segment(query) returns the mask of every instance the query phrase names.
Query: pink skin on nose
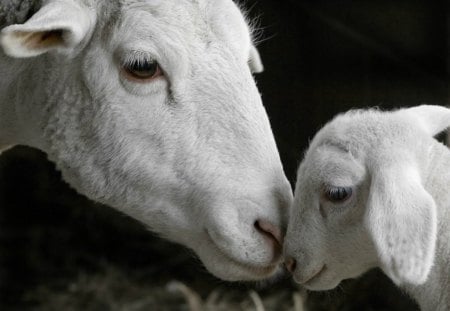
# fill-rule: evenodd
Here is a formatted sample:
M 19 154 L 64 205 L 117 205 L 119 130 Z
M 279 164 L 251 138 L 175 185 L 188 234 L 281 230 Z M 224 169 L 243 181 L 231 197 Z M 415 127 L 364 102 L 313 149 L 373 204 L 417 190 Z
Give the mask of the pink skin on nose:
M 257 230 L 261 233 L 272 247 L 273 251 L 273 258 L 272 260 L 274 263 L 280 258 L 281 254 L 283 239 L 281 231 L 278 227 L 267 221 L 263 220 L 257 220 L 254 225 Z
M 294 258 L 290 257 L 286 259 L 285 264 L 286 267 L 288 271 L 292 274 L 293 274 L 296 268 L 296 260 Z

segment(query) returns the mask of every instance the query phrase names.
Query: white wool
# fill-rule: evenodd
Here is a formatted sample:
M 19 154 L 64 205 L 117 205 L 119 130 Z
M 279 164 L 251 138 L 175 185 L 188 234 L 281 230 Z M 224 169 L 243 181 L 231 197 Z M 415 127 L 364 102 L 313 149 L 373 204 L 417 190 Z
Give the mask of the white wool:
M 240 11 L 231 0 L 114 0 L 45 0 L 40 10 L 24 23 L 12 25 L 2 29 L 0 40 L 5 54 L 0 53 L 0 149 L 17 144 L 29 145 L 45 151 L 61 171 L 64 179 L 82 194 L 120 210 L 144 223 L 153 231 L 193 249 L 211 272 L 226 280 L 253 280 L 273 275 L 279 261 L 279 252 L 255 226 L 256 221 L 270 222 L 276 231 L 282 224 L 284 209 L 291 201 L 291 190 L 283 171 L 268 119 L 250 71 L 261 69 L 256 49 L 252 45 L 249 29 Z M 127 74 L 124 65 L 131 63 L 136 62 L 157 61 L 164 75 L 152 80 L 140 82 Z
M 420 106 L 391 112 L 372 110 L 352 111 L 337 117 L 323 128 L 313 139 L 304 159 L 299 167 L 294 201 L 285 241 L 284 252 L 293 271 L 292 258 L 297 262 L 293 275 L 295 280 L 311 290 L 322 290 L 334 288 L 344 279 L 356 277 L 373 267 L 379 267 L 398 285 L 402 287 L 415 298 L 423 310 L 440 311 L 450 310 L 450 150 L 432 137 L 450 126 L 450 109 L 438 106 Z M 349 195 L 341 201 L 330 200 L 329 190 L 345 189 Z

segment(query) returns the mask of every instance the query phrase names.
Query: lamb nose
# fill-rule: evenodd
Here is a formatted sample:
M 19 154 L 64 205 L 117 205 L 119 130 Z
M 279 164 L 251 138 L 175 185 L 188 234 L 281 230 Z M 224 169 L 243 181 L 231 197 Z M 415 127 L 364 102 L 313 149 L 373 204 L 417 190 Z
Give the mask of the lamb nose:
M 296 268 L 296 260 L 294 258 L 290 257 L 288 257 L 285 261 L 285 265 L 288 271 L 292 274 L 293 274 Z
M 283 240 L 281 231 L 278 227 L 267 221 L 263 220 L 257 220 L 254 225 L 257 230 L 264 235 L 272 240 L 277 247 L 281 247 Z

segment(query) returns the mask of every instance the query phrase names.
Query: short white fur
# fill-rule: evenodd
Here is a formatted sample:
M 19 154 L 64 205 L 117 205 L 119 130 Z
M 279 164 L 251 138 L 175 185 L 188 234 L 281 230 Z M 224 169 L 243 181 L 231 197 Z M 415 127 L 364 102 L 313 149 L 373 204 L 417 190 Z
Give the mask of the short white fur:
M 423 310 L 450 310 L 450 190 L 450 150 L 432 137 L 450 126 L 450 108 L 425 105 L 391 112 L 383 112 L 376 110 L 356 110 L 338 116 L 317 133 L 299 167 L 293 207 L 291 212 L 284 249 L 285 257 L 296 259 L 295 280 L 311 290 L 324 290 L 333 288 L 345 279 L 356 277 L 373 267 L 380 267 L 395 283 L 403 288 L 415 298 Z M 350 187 L 353 193 L 343 201 L 330 200 L 326 192 L 329 187 Z
M 269 221 L 276 229 L 283 226 L 284 207 L 291 203 L 292 196 L 290 187 L 284 174 L 269 122 L 251 72 L 263 69 L 258 54 L 253 45 L 249 28 L 241 12 L 231 0 L 45 0 L 39 10 L 24 23 L 6 26 L 1 32 L 0 73 L 0 151 L 19 143 L 44 150 L 61 171 L 65 180 L 81 193 L 92 199 L 109 205 L 141 221 L 153 231 L 169 239 L 183 244 L 195 251 L 210 272 L 226 280 L 254 280 L 268 277 L 276 271 L 280 253 L 254 225 L 257 220 Z M 158 62 L 164 72 L 164 76 L 147 83 L 129 80 L 121 68 L 128 58 L 147 55 Z

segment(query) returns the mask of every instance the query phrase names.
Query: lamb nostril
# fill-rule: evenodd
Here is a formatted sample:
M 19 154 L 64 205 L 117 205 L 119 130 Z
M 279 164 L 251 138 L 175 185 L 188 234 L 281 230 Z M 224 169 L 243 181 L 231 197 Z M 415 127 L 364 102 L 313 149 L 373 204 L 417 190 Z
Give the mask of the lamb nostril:
M 294 273 L 294 272 L 296 268 L 296 260 L 294 258 L 290 257 L 288 257 L 285 262 L 285 265 L 287 269 L 291 274 Z
M 278 227 L 267 221 L 263 220 L 257 220 L 254 225 L 257 230 L 261 233 L 273 240 L 274 240 L 274 242 L 280 246 L 283 244 L 283 239 L 281 231 Z

